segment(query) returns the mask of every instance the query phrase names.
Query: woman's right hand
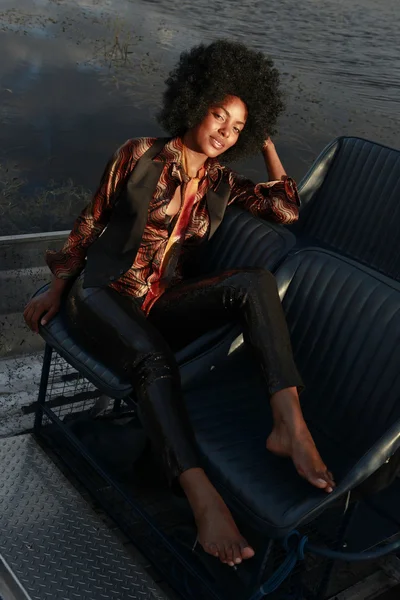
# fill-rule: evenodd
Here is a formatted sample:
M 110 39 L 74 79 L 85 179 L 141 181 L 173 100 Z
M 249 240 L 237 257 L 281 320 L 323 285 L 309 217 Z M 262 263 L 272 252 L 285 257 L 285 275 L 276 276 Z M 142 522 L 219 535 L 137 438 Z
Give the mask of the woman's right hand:
M 53 317 L 56 315 L 59 310 L 61 302 L 61 295 L 55 292 L 50 289 L 31 299 L 26 306 L 23 314 L 25 321 L 31 330 L 38 334 L 39 326 L 39 322 L 44 325 Z

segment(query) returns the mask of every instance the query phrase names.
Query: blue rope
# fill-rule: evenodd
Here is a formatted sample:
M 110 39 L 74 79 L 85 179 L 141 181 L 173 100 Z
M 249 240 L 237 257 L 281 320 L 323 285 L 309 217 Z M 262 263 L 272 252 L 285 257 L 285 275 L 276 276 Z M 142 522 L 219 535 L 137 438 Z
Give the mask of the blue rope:
M 305 550 L 321 556 L 335 560 L 339 559 L 351 562 L 371 560 L 381 557 L 400 549 L 400 540 L 387 544 L 369 552 L 352 553 L 337 551 L 319 547 L 309 543 L 307 536 L 301 536 L 297 530 L 293 530 L 283 539 L 283 546 L 287 553 L 285 560 L 280 566 L 271 576 L 248 600 L 261 600 L 266 596 L 274 592 L 290 575 L 299 560 L 304 560 L 304 554 Z M 293 548 L 293 538 L 296 538 L 296 544 Z
M 259 590 L 252 595 L 249 600 L 259 600 L 272 593 L 283 583 L 292 572 L 298 561 L 304 559 L 304 549 L 308 540 L 307 536 L 301 537 L 298 531 L 294 530 L 284 538 L 283 545 L 287 553 L 287 555 L 284 561 L 280 566 L 265 583 L 260 586 Z M 290 548 L 289 545 L 289 541 L 293 538 L 297 538 L 297 546 Z

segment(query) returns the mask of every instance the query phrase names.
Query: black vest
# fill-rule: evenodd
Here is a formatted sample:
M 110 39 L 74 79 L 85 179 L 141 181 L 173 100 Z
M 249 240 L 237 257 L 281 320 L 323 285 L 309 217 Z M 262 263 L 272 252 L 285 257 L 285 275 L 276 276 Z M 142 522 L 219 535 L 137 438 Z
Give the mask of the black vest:
M 137 162 L 125 184 L 113 208 L 111 217 L 107 226 L 100 236 L 88 249 L 84 277 L 84 287 L 103 287 L 118 279 L 131 268 L 139 248 L 148 216 L 148 208 L 165 164 L 162 160 L 154 162 L 153 158 L 159 154 L 169 139 L 157 139 L 154 143 Z M 210 218 L 210 226 L 208 239 L 210 239 L 222 221 L 230 194 L 230 185 L 220 177 L 215 190 L 210 188 L 206 195 L 207 207 Z

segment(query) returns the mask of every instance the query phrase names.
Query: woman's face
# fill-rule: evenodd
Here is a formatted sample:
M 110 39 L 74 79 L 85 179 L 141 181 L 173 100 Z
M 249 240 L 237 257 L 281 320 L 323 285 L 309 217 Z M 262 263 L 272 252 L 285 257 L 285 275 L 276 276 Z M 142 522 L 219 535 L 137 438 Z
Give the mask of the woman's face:
M 185 143 L 195 151 L 203 154 L 211 158 L 217 157 L 235 145 L 245 125 L 247 118 L 247 109 L 245 104 L 239 97 L 233 96 L 227 96 L 222 102 L 214 106 L 210 107 L 206 116 L 200 124 L 188 131 L 184 138 Z

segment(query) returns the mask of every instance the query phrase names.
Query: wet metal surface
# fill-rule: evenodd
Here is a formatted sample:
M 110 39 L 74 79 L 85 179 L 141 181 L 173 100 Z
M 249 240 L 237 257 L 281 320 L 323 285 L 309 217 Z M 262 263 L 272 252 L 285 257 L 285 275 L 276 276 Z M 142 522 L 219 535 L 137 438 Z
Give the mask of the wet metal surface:
M 0 217 L 0 235 L 70 228 L 74 216 L 87 201 L 111 152 L 129 137 L 162 133 L 153 116 L 160 103 L 165 77 L 182 50 L 202 41 L 208 42 L 222 35 L 241 40 L 271 55 L 280 69 L 287 98 L 287 112 L 281 121 L 278 147 L 290 173 L 299 179 L 325 144 L 338 135 L 354 134 L 399 147 L 400 115 L 399 103 L 400 57 L 398 50 L 398 0 L 383 0 L 378 4 L 373 0 L 306 0 L 300 4 L 290 0 L 274 3 L 229 0 L 214 3 L 212 9 L 204 0 L 175 2 L 164 0 L 1 0 L 0 5 Z M 265 177 L 261 159 L 245 164 L 244 170 L 258 180 Z
M 0 542 L 0 552 L 6 557 L 11 570 L 25 588 L 33 600 L 71 598 L 93 600 L 118 598 L 122 600 L 168 600 L 166 596 L 146 573 L 137 558 L 127 552 L 119 539 L 105 527 L 99 518 L 36 443 L 30 435 L 26 435 L 0 440 L 0 478 L 2 482 L 0 493 L 0 520 L 2 535 Z

